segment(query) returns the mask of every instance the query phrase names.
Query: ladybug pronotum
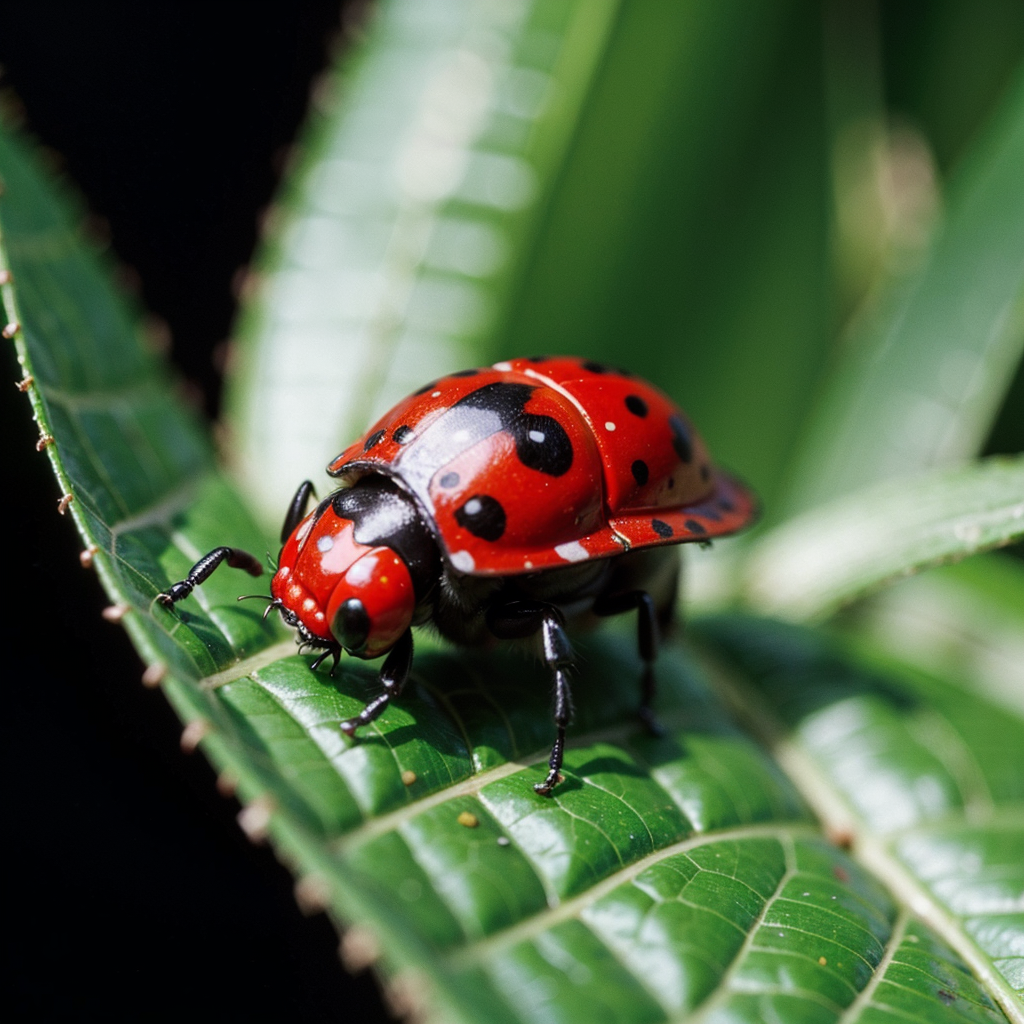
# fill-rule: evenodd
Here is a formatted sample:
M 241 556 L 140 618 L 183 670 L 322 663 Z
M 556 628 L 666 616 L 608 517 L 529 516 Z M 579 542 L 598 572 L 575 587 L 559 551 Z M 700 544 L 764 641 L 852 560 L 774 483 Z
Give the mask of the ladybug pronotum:
M 654 667 L 660 632 L 671 622 L 679 568 L 677 544 L 730 534 L 750 523 L 756 510 L 751 492 L 709 462 L 705 446 L 678 408 L 659 389 L 622 371 L 571 357 L 530 357 L 457 373 L 426 385 L 394 407 L 327 467 L 340 486 L 306 515 L 313 488 L 308 480 L 299 487 L 285 518 L 268 611 L 276 608 L 306 648 L 320 649 L 314 670 L 330 655 L 336 667 L 342 651 L 364 660 L 386 655 L 379 676 L 382 692 L 340 727 L 348 736 L 375 720 L 402 691 L 413 660 L 413 627 L 431 622 L 442 636 L 465 647 L 534 637 L 553 680 L 556 735 L 545 780 L 533 788 L 547 796 L 560 779 L 566 728 L 572 715 L 569 673 L 574 658 L 565 623 L 586 616 L 608 616 L 637 610 L 641 677 L 640 718 L 653 730 Z M 186 577 L 157 596 L 167 606 L 186 597 L 223 562 L 259 576 L 263 569 L 252 554 L 221 546 L 199 560 Z

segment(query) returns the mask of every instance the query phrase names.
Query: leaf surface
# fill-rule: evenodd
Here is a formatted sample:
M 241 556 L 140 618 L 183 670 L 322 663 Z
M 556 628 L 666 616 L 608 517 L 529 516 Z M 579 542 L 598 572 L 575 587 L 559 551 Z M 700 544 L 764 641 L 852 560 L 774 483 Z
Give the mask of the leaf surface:
M 746 712 L 794 778 L 804 774 L 810 784 L 803 787 L 822 820 L 917 914 L 931 925 L 990 986 L 1015 1020 L 1024 1014 L 1019 998 L 1024 987 L 1024 811 L 1024 718 L 992 703 L 954 679 L 932 676 L 866 648 L 862 661 L 846 656 L 824 636 L 769 620 L 735 618 L 711 620 L 703 627 L 743 676 Z

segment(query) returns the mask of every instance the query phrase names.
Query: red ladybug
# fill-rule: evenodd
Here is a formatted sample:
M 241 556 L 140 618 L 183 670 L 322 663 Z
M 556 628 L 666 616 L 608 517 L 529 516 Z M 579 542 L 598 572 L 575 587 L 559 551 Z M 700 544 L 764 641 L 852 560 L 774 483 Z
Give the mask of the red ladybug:
M 739 482 L 711 466 L 703 443 L 671 400 L 649 383 L 593 362 L 569 357 L 530 357 L 457 373 L 427 385 L 399 403 L 327 467 L 341 486 L 305 515 L 312 484 L 302 483 L 285 518 L 278 569 L 271 583 L 272 605 L 299 634 L 300 645 L 323 650 L 311 667 L 342 651 L 365 660 L 387 654 L 380 672 L 382 693 L 340 727 L 349 735 L 375 720 L 404 687 L 414 654 L 411 626 L 432 622 L 442 636 L 466 647 L 536 637 L 553 678 L 556 735 L 545 780 L 533 788 L 547 796 L 559 780 L 571 701 L 568 673 L 574 657 L 565 630 L 566 621 L 638 610 L 638 647 L 644 664 L 639 715 L 652 728 L 653 670 L 660 630 L 670 623 L 680 562 L 673 544 L 722 536 L 748 525 L 756 512 L 753 497 Z M 203 557 L 185 579 L 158 596 L 167 606 L 185 597 L 223 561 L 257 575 L 263 570 L 253 555 L 223 546 Z

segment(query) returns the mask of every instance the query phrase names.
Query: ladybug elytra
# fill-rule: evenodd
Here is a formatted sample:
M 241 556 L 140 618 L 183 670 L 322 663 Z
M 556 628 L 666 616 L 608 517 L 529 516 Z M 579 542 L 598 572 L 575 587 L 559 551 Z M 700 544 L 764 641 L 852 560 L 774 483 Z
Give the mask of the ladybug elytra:
M 704 444 L 675 405 L 657 388 L 627 373 L 572 357 L 532 357 L 456 373 L 429 384 L 396 405 L 327 467 L 341 486 L 305 514 L 313 489 L 309 480 L 301 484 L 286 514 L 268 611 L 276 608 L 304 646 L 321 652 L 311 665 L 315 669 L 330 655 L 336 667 L 342 651 L 364 660 L 386 655 L 379 677 L 383 691 L 340 728 L 350 736 L 377 718 L 406 683 L 413 657 L 413 627 L 431 622 L 442 636 L 465 647 L 535 637 L 553 680 L 556 735 L 545 780 L 533 788 L 547 796 L 560 779 L 565 736 L 572 709 L 568 673 L 574 658 L 565 623 L 589 616 L 610 616 L 637 609 L 639 649 L 642 661 L 640 717 L 653 730 L 654 666 L 661 631 L 671 622 L 679 568 L 676 544 L 730 534 L 752 521 L 756 503 L 744 485 L 710 465 Z M 157 596 L 166 606 L 184 598 L 222 562 L 258 576 L 263 570 L 253 555 L 221 546 L 200 559 L 185 578 Z

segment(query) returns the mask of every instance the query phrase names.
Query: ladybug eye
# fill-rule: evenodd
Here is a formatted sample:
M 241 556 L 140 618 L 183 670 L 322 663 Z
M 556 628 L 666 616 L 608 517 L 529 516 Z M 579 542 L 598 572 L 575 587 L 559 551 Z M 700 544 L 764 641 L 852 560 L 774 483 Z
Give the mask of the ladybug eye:
M 356 598 L 349 598 L 339 607 L 332 625 L 332 631 L 348 653 L 357 652 L 365 647 L 371 628 L 370 618 L 362 601 Z

